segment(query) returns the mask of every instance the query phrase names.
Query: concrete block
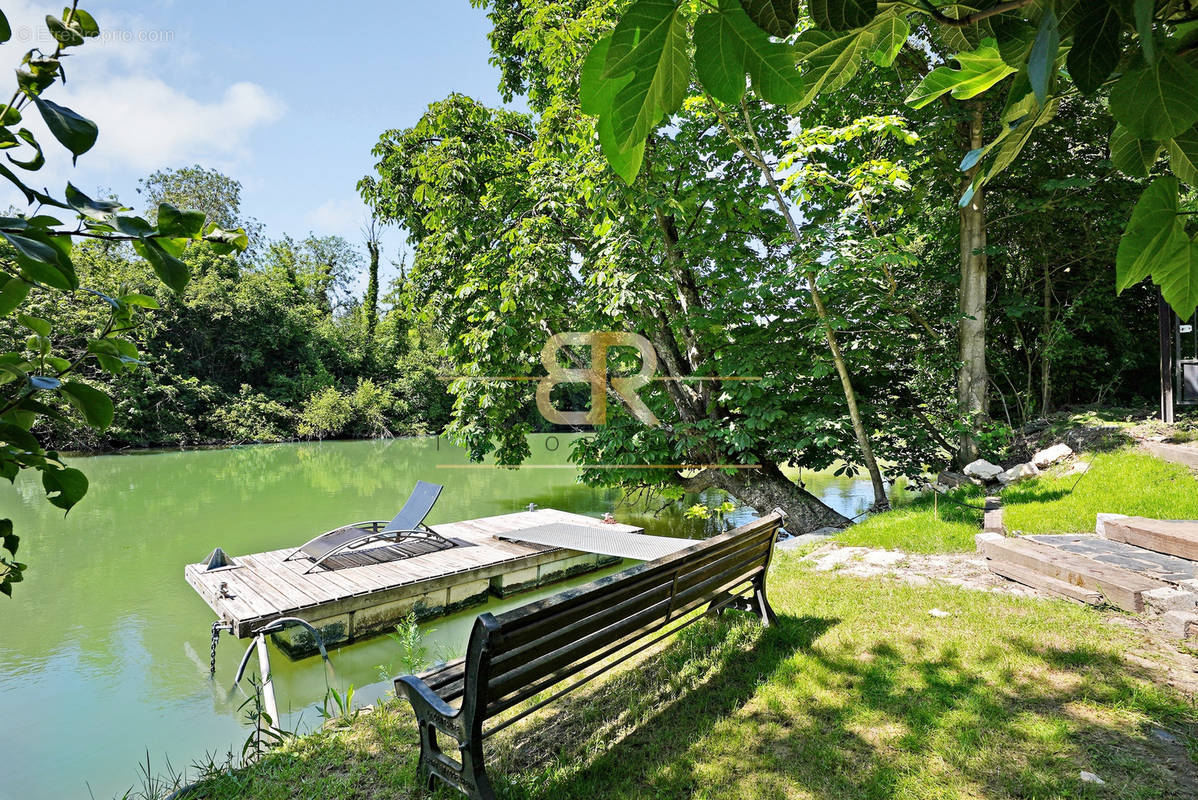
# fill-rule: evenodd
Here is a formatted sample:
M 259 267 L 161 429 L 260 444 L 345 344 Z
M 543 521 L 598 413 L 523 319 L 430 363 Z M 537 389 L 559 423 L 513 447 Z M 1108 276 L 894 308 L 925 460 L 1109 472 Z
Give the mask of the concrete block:
M 1198 607 L 1198 598 L 1194 593 L 1174 587 L 1165 587 L 1146 591 L 1142 595 L 1148 609 L 1161 614 L 1171 611 L 1188 611 Z
M 1188 637 L 1198 631 L 1198 614 L 1176 610 L 1166 612 L 1161 616 L 1161 620 L 1169 631 L 1181 637 Z
M 1006 537 L 998 533 L 992 532 L 984 532 L 975 534 L 975 543 L 978 551 L 982 552 L 984 547 L 984 543 L 988 542 L 1004 540 Z
M 1122 519 L 1126 519 L 1128 515 L 1109 513 L 1098 513 L 1096 516 L 1096 522 L 1095 529 L 1097 534 L 1101 536 L 1105 536 L 1105 522 Z
M 446 605 L 447 609 L 457 610 L 484 600 L 489 593 L 491 586 L 491 581 L 486 578 L 458 584 L 449 587 Z

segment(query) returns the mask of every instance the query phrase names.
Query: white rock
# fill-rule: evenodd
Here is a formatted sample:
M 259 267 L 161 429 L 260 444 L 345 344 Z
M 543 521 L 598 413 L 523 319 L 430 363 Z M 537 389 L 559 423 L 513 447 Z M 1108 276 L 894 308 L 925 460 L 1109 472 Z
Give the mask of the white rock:
M 1102 785 L 1106 782 L 1096 774 L 1084 770 L 1079 772 L 1079 778 L 1084 782 Z
M 1091 463 L 1083 460 L 1078 460 L 1060 473 L 1061 476 L 1070 476 L 1083 474 L 1088 472 Z
M 938 618 L 945 618 L 951 616 L 951 614 L 938 608 L 934 608 L 928 611 L 929 615 Z
M 983 459 L 978 459 L 966 466 L 963 471 L 965 475 L 987 481 L 993 480 L 1004 471 L 1002 467 L 991 463 Z
M 1022 463 L 1014 466 L 1004 471 L 998 475 L 998 482 L 1005 486 L 1038 475 L 1040 471 L 1033 463 Z
M 872 566 L 883 567 L 894 567 L 906 559 L 906 554 L 899 551 L 875 550 L 865 554 L 862 559 L 863 562 Z
M 1031 463 L 1041 469 L 1045 468 L 1062 460 L 1072 455 L 1073 451 L 1068 445 L 1061 443 L 1035 453 L 1032 458 Z

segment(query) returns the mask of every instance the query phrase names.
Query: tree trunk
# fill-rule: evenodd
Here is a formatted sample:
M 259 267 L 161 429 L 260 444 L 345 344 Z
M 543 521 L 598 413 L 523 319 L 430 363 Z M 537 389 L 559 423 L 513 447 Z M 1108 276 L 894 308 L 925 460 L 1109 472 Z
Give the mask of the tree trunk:
M 1052 294 L 1051 269 L 1047 259 L 1043 266 L 1043 315 L 1042 319 L 1040 360 L 1041 372 L 1041 416 L 1047 416 L 1051 410 L 1052 395 L 1051 378 L 1051 359 L 1050 354 L 1052 317 L 1051 310 Z
M 968 203 L 960 209 L 960 289 L 959 358 L 961 363 L 958 374 L 957 391 L 958 410 L 965 424 L 957 457 L 960 465 L 966 464 L 978 457 L 976 431 L 988 415 L 987 392 L 988 377 L 986 362 L 986 298 L 987 284 L 986 225 L 984 190 L 979 188 Z M 983 105 L 979 102 L 970 103 L 970 118 L 968 124 L 969 150 L 983 147 Z M 962 186 L 963 193 L 973 181 L 980 167 L 976 165 L 966 172 Z
M 807 533 L 825 527 L 844 527 L 851 521 L 828 506 L 785 476 L 775 463 L 763 462 L 759 470 L 739 470 L 730 475 L 719 473 L 714 476 L 714 485 L 734 496 L 738 501 L 752 508 L 760 514 L 766 514 L 779 507 L 786 515 L 786 530 L 793 535 Z
M 380 249 L 379 242 L 376 237 L 372 236 L 367 239 L 366 244 L 369 255 L 369 268 L 368 281 L 364 299 L 363 310 L 366 335 L 366 346 L 369 353 L 373 352 L 373 343 L 377 322 L 377 314 L 379 286 L 379 271 Z

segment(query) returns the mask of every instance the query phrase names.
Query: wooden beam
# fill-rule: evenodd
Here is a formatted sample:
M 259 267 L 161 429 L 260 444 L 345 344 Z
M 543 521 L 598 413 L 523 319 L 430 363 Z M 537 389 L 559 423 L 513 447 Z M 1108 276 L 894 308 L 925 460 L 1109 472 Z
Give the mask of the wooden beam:
M 1165 521 L 1139 517 L 1126 518 L 1106 521 L 1104 527 L 1104 538 L 1133 545 L 1157 552 L 1175 556 L 1193 561 L 1198 561 L 1198 521 Z
M 1143 592 L 1169 586 L 1165 582 L 1119 567 L 1108 565 L 1090 558 L 1038 543 L 1017 538 L 979 540 L 979 547 L 988 558 L 1032 570 L 1072 585 L 1099 592 L 1112 604 L 1127 611 L 1140 612 L 1144 610 Z
M 1021 584 L 1053 593 L 1075 601 L 1097 606 L 1105 602 L 1100 592 L 1073 585 L 1035 570 L 1006 561 L 993 559 L 987 559 L 987 565 L 990 571 Z

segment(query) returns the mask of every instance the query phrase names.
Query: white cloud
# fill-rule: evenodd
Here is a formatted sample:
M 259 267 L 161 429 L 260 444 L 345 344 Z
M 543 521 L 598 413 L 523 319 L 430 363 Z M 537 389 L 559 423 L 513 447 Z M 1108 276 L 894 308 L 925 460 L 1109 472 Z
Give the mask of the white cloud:
M 335 232 L 352 239 L 361 227 L 365 225 L 369 219 L 369 210 L 359 198 L 338 198 L 327 200 L 306 214 L 306 222 L 317 232 Z
M 277 121 L 284 113 L 283 103 L 257 84 L 242 81 L 229 86 L 219 98 L 205 101 L 194 98 L 156 78 L 134 75 L 97 81 L 88 80 L 70 84 L 68 90 L 61 93 L 60 101 L 96 122 L 101 132 L 97 144 L 86 156 L 88 165 L 106 168 L 128 167 L 145 173 L 163 166 L 197 162 L 208 163 L 234 160 L 245 155 L 245 142 L 250 133 L 261 125 Z
M 247 141 L 255 131 L 284 117 L 285 104 L 261 84 L 241 81 L 219 89 L 214 96 L 202 96 L 160 78 L 192 63 L 193 57 L 172 30 L 158 27 L 139 16 L 96 10 L 102 36 L 70 51 L 71 57 L 65 61 L 68 82 L 51 87 L 45 96 L 95 121 L 100 131 L 96 146 L 80 158 L 78 168 L 70 167 L 70 157 L 52 138 L 32 108 L 27 112 L 23 123 L 32 129 L 46 151 L 48 162 L 41 172 L 27 176 L 32 185 L 47 186 L 58 195 L 68 179 L 86 190 L 116 180 L 127 185 L 129 173 L 139 177 L 162 167 L 199 163 L 232 171 L 248 157 Z M 54 46 L 46 31 L 45 14 L 61 14 L 62 4 L 9 0 L 4 10 L 14 32 L 10 54 L 36 46 L 48 51 Z M 0 205 L 19 196 L 5 185 L 0 190 Z

